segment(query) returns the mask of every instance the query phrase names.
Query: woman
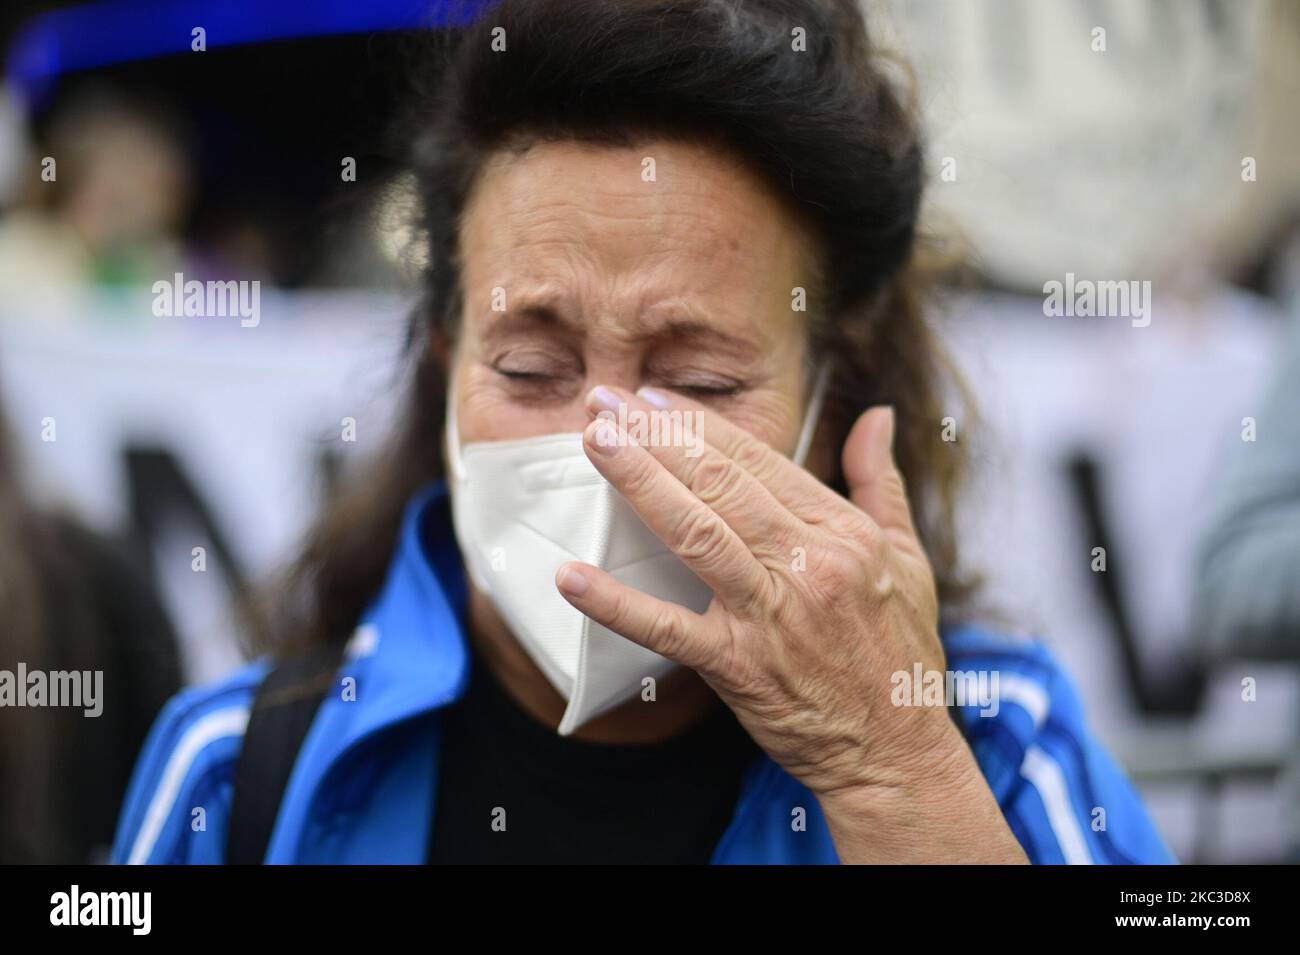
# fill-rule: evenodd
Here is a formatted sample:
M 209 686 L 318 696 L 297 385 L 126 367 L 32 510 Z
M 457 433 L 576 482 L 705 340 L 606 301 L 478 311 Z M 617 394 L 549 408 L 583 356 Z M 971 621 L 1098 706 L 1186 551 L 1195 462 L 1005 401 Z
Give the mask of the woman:
M 284 606 L 306 611 L 280 625 L 282 663 L 267 681 L 267 663 L 174 700 L 146 745 L 122 822 L 115 857 L 130 862 L 832 861 L 1159 862 L 1171 859 L 1129 784 L 1087 731 L 1071 688 L 1046 652 L 963 624 L 951 510 L 959 470 L 955 446 L 940 439 L 948 385 L 909 277 L 923 169 L 916 127 L 881 73 L 854 4 L 800 0 L 598 3 L 506 0 L 457 39 L 418 151 L 429 252 L 428 294 L 411 336 L 418 369 L 405 435 L 379 472 L 323 519 Z M 328 676 L 317 693 L 308 661 Z M 990 691 L 954 701 L 970 685 Z

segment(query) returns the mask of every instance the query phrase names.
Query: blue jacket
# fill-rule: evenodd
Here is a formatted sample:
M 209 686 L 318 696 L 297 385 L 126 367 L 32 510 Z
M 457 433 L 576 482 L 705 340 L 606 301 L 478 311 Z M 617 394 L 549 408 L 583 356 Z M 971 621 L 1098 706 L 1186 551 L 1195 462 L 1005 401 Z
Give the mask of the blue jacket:
M 440 711 L 463 693 L 467 682 L 467 652 L 461 622 L 466 583 L 441 484 L 420 494 L 410 505 L 385 585 L 349 645 L 342 673 L 356 679 L 355 700 L 327 694 L 306 737 L 285 791 L 266 859 L 270 863 L 424 863 L 437 790 Z M 1174 861 L 1126 777 L 1087 730 L 1077 694 L 1049 653 L 1039 645 L 1009 640 L 975 628 L 945 634 L 950 669 L 998 671 L 1001 704 L 995 716 L 980 716 L 977 708 L 958 708 L 976 757 L 1015 835 L 1035 863 L 1166 863 Z M 260 660 L 218 684 L 184 691 L 171 700 L 157 720 L 139 759 L 121 816 L 113 856 L 118 863 L 222 863 L 236 764 L 255 691 L 269 665 Z M 714 863 L 836 863 L 838 858 L 815 796 L 770 759 L 761 755 L 747 770 L 732 821 L 713 854 Z M 807 826 L 791 825 L 801 806 Z

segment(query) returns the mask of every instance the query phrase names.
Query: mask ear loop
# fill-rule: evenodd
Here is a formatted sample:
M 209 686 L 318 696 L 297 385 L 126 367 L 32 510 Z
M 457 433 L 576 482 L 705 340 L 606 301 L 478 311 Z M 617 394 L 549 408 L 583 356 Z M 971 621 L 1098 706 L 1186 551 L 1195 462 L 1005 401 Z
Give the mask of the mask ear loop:
M 447 463 L 454 479 L 458 483 L 464 480 L 464 471 L 461 460 L 461 449 L 455 407 L 455 399 L 454 376 L 449 379 L 446 401 L 444 431 L 446 439 L 448 458 Z
M 802 466 L 811 446 L 829 381 L 830 359 L 823 359 L 818 369 L 805 414 L 801 430 L 794 455 L 792 459 L 796 464 Z

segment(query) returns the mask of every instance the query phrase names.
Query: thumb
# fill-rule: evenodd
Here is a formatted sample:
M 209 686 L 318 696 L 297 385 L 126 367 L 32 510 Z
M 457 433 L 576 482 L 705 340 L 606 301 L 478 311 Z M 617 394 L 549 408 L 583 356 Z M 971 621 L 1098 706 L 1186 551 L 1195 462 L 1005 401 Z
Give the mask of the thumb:
M 877 406 L 863 413 L 850 432 L 843 451 L 842 466 L 851 501 L 866 513 L 895 540 L 901 533 L 915 542 L 916 536 L 904 482 L 893 457 L 893 441 L 895 429 L 895 416 L 893 406 Z

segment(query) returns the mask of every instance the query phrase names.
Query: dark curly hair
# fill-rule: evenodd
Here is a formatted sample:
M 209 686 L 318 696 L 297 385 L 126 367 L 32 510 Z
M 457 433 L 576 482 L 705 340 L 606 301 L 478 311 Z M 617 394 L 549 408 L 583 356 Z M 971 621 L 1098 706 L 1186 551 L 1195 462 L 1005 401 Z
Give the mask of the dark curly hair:
M 873 404 L 892 403 L 898 416 L 896 451 L 923 541 L 934 567 L 946 621 L 952 622 L 968 589 L 958 576 L 953 512 L 962 465 L 960 445 L 940 441 L 940 424 L 955 378 L 925 321 L 915 249 L 923 176 L 922 148 L 916 121 L 870 43 L 861 10 L 848 0 L 502 0 L 464 29 L 436 38 L 426 92 L 416 102 L 413 171 L 419 187 L 422 242 L 428 242 L 424 292 L 409 329 L 414 384 L 400 434 L 371 473 L 327 507 L 294 571 L 295 599 L 276 601 L 295 618 L 274 627 L 279 647 L 345 639 L 382 584 L 405 504 L 416 489 L 443 474 L 441 429 L 447 388 L 443 367 L 462 313 L 457 228 L 477 175 L 490 155 L 552 139 L 626 144 L 647 135 L 707 141 L 748 161 L 812 225 L 822 287 L 808 290 L 812 355 L 831 359 L 831 377 L 824 414 L 841 446 L 857 416 Z

